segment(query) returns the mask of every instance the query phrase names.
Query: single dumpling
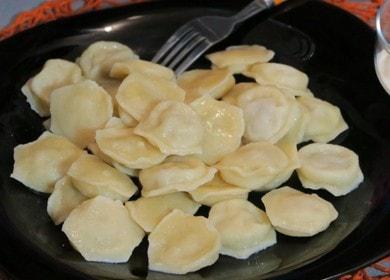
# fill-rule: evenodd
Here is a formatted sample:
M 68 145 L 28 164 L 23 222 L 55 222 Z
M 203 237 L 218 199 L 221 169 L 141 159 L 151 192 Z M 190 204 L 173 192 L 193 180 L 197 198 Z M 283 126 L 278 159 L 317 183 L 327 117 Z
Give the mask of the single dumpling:
M 220 234 L 222 247 L 220 253 L 229 256 L 240 259 L 246 259 L 251 255 L 276 244 L 276 233 L 264 211 L 261 210 L 247 200 L 239 199 L 235 199 L 231 200 L 228 200 L 215 204 L 210 210 L 208 218 Z
M 81 70 L 78 65 L 69 61 L 61 59 L 48 59 L 45 63 L 41 71 L 36 75 L 26 82 L 22 89 L 23 94 L 26 95 L 28 101 L 32 109 L 37 112 L 41 116 L 50 116 L 50 96 L 53 90 L 68 85 L 73 84 L 82 80 Z
M 122 61 L 124 62 L 118 62 L 114 64 L 110 72 L 110 76 L 114 78 L 122 79 L 133 73 L 140 73 L 149 76 L 162 78 L 168 80 L 174 80 L 175 76 L 174 72 L 170 69 L 161 65 L 140 59 L 136 60 L 132 59 L 133 60 Z
M 139 121 L 148 116 L 155 105 L 164 100 L 184 101 L 185 93 L 175 82 L 167 80 L 166 79 L 154 76 L 148 76 L 137 72 L 130 75 L 125 79 L 123 81 L 118 90 L 116 97 L 116 99 L 120 107 L 138 121 Z
M 244 82 L 240 83 L 237 83 L 227 94 L 223 96 L 222 100 L 232 105 L 237 105 L 236 101 L 237 101 L 238 96 L 239 96 L 243 93 L 255 87 L 260 86 L 259 84 L 251 82 Z
M 213 53 L 206 56 L 212 63 L 214 68 L 226 68 L 230 71 L 234 73 L 240 73 L 247 69 L 247 67 L 253 64 L 258 63 L 265 63 L 269 61 L 273 58 L 275 53 L 271 50 L 259 45 L 240 45 L 238 46 L 229 46 L 226 50 Z
M 217 163 L 216 167 L 220 172 L 221 176 L 226 182 L 244 188 L 252 190 L 257 190 L 261 191 L 267 184 L 279 174 L 283 172 L 288 166 L 289 160 L 286 154 L 278 147 L 268 142 L 257 142 L 242 146 L 234 152 L 224 157 L 221 161 Z
M 210 207 L 219 202 L 232 199 L 242 199 L 246 200 L 248 197 L 249 190 L 235 186 L 226 182 L 222 179 L 217 172 L 212 180 L 204 184 L 192 191 L 190 193 L 193 199 L 197 202 Z
M 359 166 L 359 159 L 357 154 L 347 148 L 338 145 L 317 143 L 313 143 L 303 147 L 299 150 L 298 155 L 302 166 L 297 170 L 299 178 L 303 186 L 310 189 L 324 189 L 336 196 L 341 196 L 346 194 L 358 187 L 363 180 L 363 174 Z
M 14 165 L 11 177 L 22 183 L 26 186 L 36 191 L 48 193 L 51 193 L 57 180 L 61 179 L 67 172 L 69 168 L 84 152 L 64 137 L 55 135 L 49 132 L 45 132 L 36 140 L 26 144 L 18 145 L 14 150 Z
M 128 261 L 135 247 L 139 245 L 145 235 L 143 231 L 131 218 L 127 210 L 120 201 L 114 201 L 107 197 L 99 196 L 92 199 L 87 200 L 74 209 L 69 215 L 62 226 L 62 230 L 65 234 L 74 248 L 88 261 L 112 263 L 120 263 Z
M 139 177 L 142 187 L 142 196 L 148 197 L 181 191 L 189 192 L 194 190 L 198 187 L 212 180 L 217 171 L 215 168 L 206 166 L 202 161 L 192 156 L 181 157 L 177 156 L 169 157 L 164 163 L 140 171 Z
M 111 70 L 112 66 L 117 62 L 125 61 L 131 59 L 138 59 L 138 56 L 128 47 L 118 42 L 108 41 L 98 41 L 88 46 L 88 47 L 82 54 L 78 60 L 78 62 L 83 72 L 84 76 L 92 80 L 98 81 L 102 79 L 107 79 Z
M 186 213 L 191 215 L 195 214 L 201 205 L 195 202 L 190 198 L 188 194 L 181 192 L 173 193 L 159 196 L 151 197 L 142 197 L 134 201 L 126 202 L 126 206 L 130 213 L 132 218 L 142 227 L 145 232 L 152 232 L 158 223 L 168 214 L 174 209 L 178 209 Z
M 127 201 L 133 194 L 137 192 L 137 188 L 130 178 L 116 169 L 105 163 L 97 157 L 93 155 L 84 154 L 75 161 L 69 169 L 67 175 L 71 177 L 73 185 L 84 195 L 91 198 L 100 195 L 108 197 L 116 200 Z
M 312 97 L 298 97 L 298 102 L 302 105 L 308 110 L 309 116 L 309 120 L 304 133 L 304 141 L 312 140 L 315 142 L 325 143 L 330 141 L 337 137 L 340 133 L 348 129 L 348 126 L 344 120 L 338 107 L 320 99 Z
M 117 128 L 107 128 L 96 131 L 96 142 L 102 152 L 117 162 L 126 167 L 133 169 L 144 169 L 161 163 L 166 157 L 158 148 L 152 145 L 144 138 L 133 133 L 133 129 L 129 128 Z
M 149 235 L 148 260 L 150 270 L 158 271 L 175 274 L 185 274 L 211 265 L 217 261 L 221 244 L 219 234 L 209 220 L 204 217 L 198 216 L 194 216 L 185 213 L 180 210 L 175 209 L 169 214 L 162 219 L 162 220 Z
M 247 142 L 267 141 L 272 143 L 276 143 L 279 140 L 286 134 L 293 124 L 293 120 L 291 117 L 292 108 L 295 101 L 293 97 L 286 95 L 277 88 L 270 86 L 259 86 L 251 89 L 247 90 L 237 97 L 237 106 L 243 110 L 245 123 L 245 130 L 244 137 Z
M 240 146 L 245 127 L 244 119 L 242 110 L 239 108 L 222 101 L 218 101 L 209 97 L 208 97 L 198 99 L 191 104 L 192 109 L 199 115 L 205 124 L 205 131 L 202 143 L 202 152 L 199 156 L 200 159 L 209 165 L 215 164 L 217 162 L 224 156 L 236 150 Z
M 51 114 L 51 131 L 56 134 L 63 135 L 82 148 L 85 148 L 89 143 L 94 142 L 95 134 L 96 130 L 104 127 L 106 123 L 113 115 L 113 107 L 111 97 L 107 94 L 105 90 L 92 81 L 88 80 L 71 85 L 63 87 L 56 90 L 51 94 L 51 104 L 50 108 Z
M 47 211 L 49 215 L 53 221 L 56 225 L 60 224 L 65 221 L 65 220 L 71 211 L 80 204 L 88 198 L 83 195 L 75 188 L 74 188 L 71 180 L 68 176 L 64 176 L 63 178 L 57 181 L 54 187 L 53 191 L 49 197 L 47 203 Z
M 205 127 L 204 123 L 198 114 L 189 106 L 183 103 L 174 101 L 164 101 L 156 105 L 147 117 L 140 122 L 134 130 L 135 134 L 145 137 L 150 143 L 158 147 L 162 153 L 169 155 L 171 154 L 178 155 L 200 154 L 202 151 L 202 143 L 205 131 Z
M 185 90 L 186 94 L 185 100 L 187 104 L 201 97 L 206 96 L 212 97 L 216 99 L 220 98 L 226 94 L 235 84 L 235 80 L 232 74 L 228 70 L 224 69 L 209 70 L 198 69 L 185 72 L 180 76 L 178 78 L 178 85 Z
M 277 231 L 288 236 L 303 237 L 312 236 L 324 230 L 338 217 L 338 213 L 332 204 L 315 194 L 306 194 L 287 186 L 270 191 L 261 198 L 266 210 L 266 213 L 272 224 Z
M 308 88 L 308 84 L 309 80 L 306 74 L 288 65 L 276 63 L 260 63 L 252 65 L 247 71 L 244 71 L 244 75 L 255 79 L 258 84 L 269 86 L 275 86 L 280 88 L 284 93 L 289 94 L 295 96 L 312 96 L 312 94 Z

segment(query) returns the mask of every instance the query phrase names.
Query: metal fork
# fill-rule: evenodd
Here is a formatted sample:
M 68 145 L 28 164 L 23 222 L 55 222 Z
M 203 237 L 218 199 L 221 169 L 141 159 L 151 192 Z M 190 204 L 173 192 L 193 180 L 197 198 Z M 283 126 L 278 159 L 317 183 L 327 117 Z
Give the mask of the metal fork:
M 207 50 L 214 45 L 227 37 L 232 33 L 236 26 L 251 17 L 266 9 L 281 3 L 284 0 L 254 0 L 239 12 L 231 17 L 213 16 L 206 16 L 197 18 L 188 22 L 181 27 L 170 37 L 153 58 L 153 62 L 161 64 L 174 70 L 178 76 L 183 72 L 198 58 Z

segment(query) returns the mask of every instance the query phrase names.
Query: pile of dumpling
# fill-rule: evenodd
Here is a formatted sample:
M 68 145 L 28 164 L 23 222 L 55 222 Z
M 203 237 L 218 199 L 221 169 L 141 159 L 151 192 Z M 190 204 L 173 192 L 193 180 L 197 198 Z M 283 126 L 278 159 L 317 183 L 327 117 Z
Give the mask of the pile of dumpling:
M 119 263 L 127 261 L 146 234 L 149 242 L 148 255 L 150 269 L 170 273 L 183 274 L 203 268 L 216 262 L 220 254 L 243 259 L 276 243 L 276 232 L 295 237 L 312 236 L 326 229 L 339 216 L 333 205 L 315 194 L 307 194 L 286 186 L 279 188 L 296 170 L 304 188 L 311 189 L 324 189 L 336 196 L 344 195 L 356 188 L 363 179 L 357 154 L 347 148 L 327 143 L 348 128 L 338 107 L 314 97 L 308 87 L 308 76 L 291 66 L 270 62 L 275 52 L 258 45 L 229 47 L 225 50 L 207 55 L 212 64 L 212 69 L 191 70 L 177 77 L 170 69 L 141 59 L 128 47 L 116 42 L 99 41 L 89 46 L 74 63 L 60 59 L 49 59 L 39 73 L 27 81 L 22 90 L 33 110 L 46 119 L 43 124 L 47 129 L 36 141 L 17 146 L 14 151 L 15 164 L 11 177 L 38 192 L 51 193 L 47 205 L 48 213 L 56 225 L 63 223 L 62 229 L 75 249 L 88 261 Z M 266 212 L 247 200 L 250 191 L 270 191 L 261 198 Z M 208 217 L 194 216 L 201 204 L 210 207 Z M 235 74 L 253 78 L 253 82 L 235 84 Z M 297 150 L 297 144 L 310 140 L 315 142 Z M 136 186 L 131 178 L 138 177 L 141 186 Z

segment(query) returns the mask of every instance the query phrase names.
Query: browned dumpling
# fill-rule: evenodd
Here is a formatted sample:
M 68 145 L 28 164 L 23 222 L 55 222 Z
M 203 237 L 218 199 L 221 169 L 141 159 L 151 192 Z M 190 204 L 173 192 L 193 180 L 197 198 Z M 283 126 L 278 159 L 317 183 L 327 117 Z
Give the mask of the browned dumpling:
M 64 137 L 55 135 L 49 132 L 45 132 L 36 140 L 26 144 L 18 145 L 14 150 L 14 168 L 11 177 L 19 181 L 29 188 L 40 192 L 51 193 L 53 190 L 54 184 L 66 174 L 69 168 L 84 152 Z

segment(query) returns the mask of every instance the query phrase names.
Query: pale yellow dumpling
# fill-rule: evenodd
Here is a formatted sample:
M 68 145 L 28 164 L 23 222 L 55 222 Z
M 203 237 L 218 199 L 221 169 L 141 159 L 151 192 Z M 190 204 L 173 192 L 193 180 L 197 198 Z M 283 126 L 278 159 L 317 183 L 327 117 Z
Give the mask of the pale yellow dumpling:
M 358 187 L 363 180 L 363 175 L 359 165 L 359 159 L 357 154 L 347 148 L 338 145 L 317 143 L 313 143 L 300 149 L 298 155 L 302 166 L 297 170 L 299 178 L 303 186 L 310 189 L 324 189 L 336 196 L 345 195 Z
M 75 188 L 74 188 L 71 180 L 68 176 L 64 176 L 63 178 L 57 181 L 51 194 L 48 199 L 47 206 L 47 211 L 49 215 L 53 221 L 56 225 L 60 224 L 65 221 L 65 220 L 71 211 L 80 204 L 88 198 L 83 195 Z
M 134 201 L 126 202 L 126 206 L 130 213 L 132 218 L 142 227 L 145 232 L 151 232 L 160 221 L 168 214 L 174 209 L 178 209 L 186 213 L 191 215 L 195 214 L 201 205 L 193 201 L 188 194 L 181 192 L 174 193 L 158 196 L 152 197 L 142 197 Z
M 26 144 L 18 145 L 14 150 L 14 168 L 11 177 L 15 179 L 32 189 L 40 192 L 51 193 L 57 180 L 61 179 L 67 172 L 69 168 L 84 152 L 64 137 L 55 135 L 49 132 L 45 132 L 36 140 Z
M 99 196 L 84 202 L 72 211 L 63 224 L 62 229 L 73 247 L 88 261 L 112 263 L 120 263 L 128 261 L 133 251 L 141 242 L 144 236 L 144 232 L 131 218 L 127 210 L 120 201 L 114 201 L 107 197 Z
M 184 101 L 185 93 L 175 82 L 153 76 L 149 76 L 139 73 L 134 73 L 125 78 L 117 92 L 116 99 L 120 107 L 138 121 L 148 116 L 155 105 L 164 100 Z
M 286 95 L 277 88 L 270 86 L 258 86 L 251 89 L 247 90 L 237 97 L 236 105 L 243 110 L 245 123 L 245 131 L 244 136 L 247 142 L 267 141 L 273 143 L 274 143 L 281 139 L 288 131 L 293 124 L 293 119 L 291 118 L 291 114 L 294 100 L 293 97 Z
M 158 148 L 152 145 L 144 138 L 133 133 L 133 129 L 129 128 L 117 128 L 107 128 L 96 131 L 96 142 L 102 152 L 117 162 L 126 167 L 133 169 L 141 169 L 150 167 L 161 163 L 166 157 Z
M 234 152 L 225 156 L 216 166 L 224 180 L 229 183 L 240 187 L 252 190 L 262 190 L 269 182 L 286 169 L 289 163 L 289 160 L 286 154 L 278 147 L 268 142 L 259 142 L 255 143 L 252 143 L 242 146 Z
M 149 269 L 168 273 L 179 274 L 185 274 L 211 265 L 217 261 L 221 245 L 219 235 L 217 231 L 208 219 L 200 216 L 195 217 L 185 213 L 180 210 L 175 209 L 171 213 L 164 217 L 160 223 L 155 228 L 149 236 L 148 259 Z
M 312 236 L 324 230 L 338 217 L 338 213 L 332 204 L 315 194 L 306 194 L 287 186 L 270 191 L 262 197 L 262 201 L 265 205 L 266 213 L 272 224 L 277 231 L 283 234 L 290 236 L 303 237 Z
M 70 168 L 67 175 L 71 177 L 73 185 L 84 195 L 88 197 L 94 197 L 100 195 L 114 199 L 123 201 L 127 201 L 133 194 L 137 192 L 137 188 L 130 178 L 102 161 L 97 156 L 84 154 L 75 161 Z
M 122 79 L 126 77 L 130 74 L 136 73 L 140 73 L 148 76 L 157 77 L 169 80 L 174 80 L 175 76 L 174 72 L 170 69 L 161 65 L 140 59 L 136 60 L 132 59 L 133 60 L 122 61 L 124 62 L 118 62 L 114 64 L 110 72 L 110 77 Z
M 193 191 L 198 187 L 212 180 L 217 171 L 215 168 L 206 166 L 202 161 L 192 156 L 181 157 L 177 156 L 172 156 L 161 164 L 140 171 L 139 178 L 143 187 L 142 190 L 142 195 L 146 197 L 154 196 L 181 191 Z
M 232 73 L 240 73 L 246 69 L 250 65 L 257 63 L 265 63 L 269 61 L 273 58 L 275 53 L 271 50 L 259 45 L 241 45 L 237 46 L 232 46 L 227 48 L 226 50 L 213 53 L 206 56 L 213 64 L 213 67 L 220 68 L 225 68 L 229 69 Z
M 27 97 L 27 99 L 30 104 L 31 108 L 41 116 L 46 116 L 50 115 L 50 96 L 53 90 L 68 85 L 81 81 L 82 77 L 81 70 L 78 65 L 69 61 L 61 59 L 48 59 L 45 63 L 41 71 L 33 77 L 23 86 L 22 91 Z
M 122 107 L 118 105 L 117 108 L 118 114 L 122 122 L 128 127 L 135 127 L 138 123 L 138 121 L 124 110 Z
M 192 109 L 200 116 L 205 125 L 205 131 L 202 143 L 202 152 L 198 157 L 207 164 L 211 165 L 216 163 L 224 156 L 236 150 L 240 146 L 245 127 L 244 119 L 242 110 L 239 108 L 222 101 L 218 101 L 209 97 L 207 97 L 198 99 L 191 104 Z
M 63 87 L 52 92 L 51 99 L 51 104 L 50 108 L 51 114 L 51 131 L 56 134 L 62 135 L 84 149 L 89 143 L 94 142 L 95 134 L 96 130 L 104 127 L 106 123 L 113 115 L 113 107 L 111 97 L 107 94 L 105 90 L 92 81 L 88 80 L 71 85 Z
M 138 56 L 128 47 L 118 42 L 108 41 L 99 41 L 90 45 L 82 54 L 78 60 L 78 62 L 83 72 L 84 76 L 92 80 L 97 80 L 109 78 L 109 74 L 113 65 L 117 62 L 125 61 L 131 59 L 138 59 Z
M 229 256 L 240 259 L 246 259 L 251 255 L 276 244 L 276 233 L 264 211 L 261 210 L 247 200 L 239 199 L 235 199 L 231 200 L 228 200 L 215 204 L 210 210 L 208 218 L 220 234 L 222 247 L 220 253 Z
M 239 96 L 243 93 L 255 87 L 259 86 L 259 84 L 251 82 L 244 82 L 242 83 L 238 83 L 225 95 L 224 95 L 222 99 L 223 101 L 233 105 L 237 105 L 236 101 L 237 101 L 238 96 Z
M 178 155 L 200 154 L 202 151 L 202 143 L 205 131 L 205 124 L 197 113 L 189 106 L 181 102 L 169 101 L 164 101 L 156 105 L 147 117 L 140 122 L 134 130 L 134 133 L 144 137 L 152 144 L 158 147 L 162 153 L 169 155 L 171 154 Z
M 301 96 L 303 97 L 298 98 L 298 102 L 302 105 L 308 110 L 309 116 L 309 120 L 304 133 L 303 141 L 312 140 L 315 142 L 325 143 L 330 141 L 337 137 L 340 133 L 348 129 L 348 126 L 344 120 L 338 107 L 331 104 L 323 100 L 317 98 L 311 97 L 305 97 Z
M 220 98 L 226 94 L 235 84 L 235 80 L 232 74 L 228 70 L 224 69 L 209 70 L 199 69 L 184 72 L 181 76 L 178 77 L 178 85 L 185 90 L 186 94 L 186 103 L 189 103 L 201 97 L 206 96 L 212 97 L 216 99 Z
M 235 186 L 226 182 L 221 178 L 219 174 L 215 174 L 214 179 L 190 192 L 191 195 L 194 200 L 204 205 L 210 206 L 210 207 L 219 202 L 232 199 L 242 199 L 246 200 L 248 197 L 249 190 Z

